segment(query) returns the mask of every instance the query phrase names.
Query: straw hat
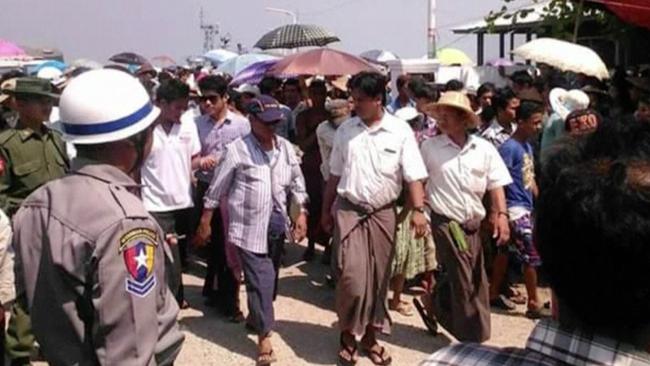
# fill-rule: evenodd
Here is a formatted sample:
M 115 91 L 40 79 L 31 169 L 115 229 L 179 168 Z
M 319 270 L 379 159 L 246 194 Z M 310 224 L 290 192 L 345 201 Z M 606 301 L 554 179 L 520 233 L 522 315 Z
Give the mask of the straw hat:
M 446 107 L 453 108 L 463 113 L 468 120 L 474 125 L 477 125 L 480 121 L 479 117 L 474 112 L 471 107 L 470 100 L 464 93 L 456 91 L 450 91 L 443 93 L 438 102 L 432 104 L 425 107 L 428 113 L 431 113 L 435 119 L 442 108 Z

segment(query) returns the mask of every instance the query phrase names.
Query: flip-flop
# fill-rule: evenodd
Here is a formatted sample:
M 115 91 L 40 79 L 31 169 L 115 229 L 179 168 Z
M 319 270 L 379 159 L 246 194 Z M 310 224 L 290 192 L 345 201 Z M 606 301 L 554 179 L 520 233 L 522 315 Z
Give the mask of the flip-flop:
M 380 346 L 377 342 L 369 348 L 362 350 L 369 358 L 374 365 L 383 366 L 389 366 L 392 362 L 392 355 L 386 355 L 386 349 L 384 346 Z M 380 351 L 374 350 L 373 348 L 375 345 L 380 347 Z
M 346 344 L 343 340 L 343 334 L 341 334 L 340 339 L 340 347 L 338 355 L 338 360 L 340 365 L 347 366 L 352 366 L 357 364 L 358 358 L 358 346 L 356 340 L 353 346 Z M 342 356 L 342 351 L 346 351 L 349 360 Z
M 260 352 L 257 357 L 256 364 L 256 366 L 268 366 L 277 361 L 277 358 L 276 358 L 273 350 L 272 349 L 268 352 Z
M 420 301 L 416 297 L 413 300 L 415 307 L 422 319 L 429 333 L 434 336 L 438 336 L 438 323 L 428 315 Z

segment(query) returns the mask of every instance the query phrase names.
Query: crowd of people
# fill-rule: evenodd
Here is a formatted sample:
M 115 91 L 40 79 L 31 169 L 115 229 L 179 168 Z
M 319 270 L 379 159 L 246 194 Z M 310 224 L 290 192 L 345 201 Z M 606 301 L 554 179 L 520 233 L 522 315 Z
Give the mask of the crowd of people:
M 208 263 L 202 293 L 206 302 L 234 322 L 241 322 L 258 336 L 258 366 L 276 362 L 271 336 L 274 328 L 274 305 L 285 246 L 307 240 L 303 260 L 313 261 L 322 245 L 321 263 L 330 267 L 329 282 L 335 289 L 340 364 L 353 365 L 363 353 L 376 365 L 391 365 L 392 356 L 376 335 L 390 332 L 391 312 L 420 317 L 432 336 L 442 327 L 461 343 L 438 351 L 425 361 L 425 365 L 650 365 L 650 289 L 645 282 L 650 256 L 645 240 L 649 225 L 650 79 L 642 74 L 615 78 L 611 86 L 583 75 L 571 75 L 543 66 L 510 74 L 508 87 L 486 83 L 474 90 L 456 79 L 439 85 L 426 75 L 399 75 L 392 98 L 387 76 L 368 70 L 344 79 L 309 75 L 285 79 L 267 75 L 257 84 L 231 85 L 232 77 L 179 66 L 157 71 L 147 64 L 134 69 L 112 64 L 102 69 L 73 68 L 55 83 L 14 70 L 2 76 L 0 155 L 0 303 L 10 315 L 2 344 L 12 365 L 29 365 L 37 342 L 41 357 L 53 364 L 172 364 L 184 341 L 177 324 L 178 310 L 193 306 L 185 298 L 182 275 L 197 255 Z M 539 321 L 524 349 L 499 349 L 479 345 L 491 338 L 491 310 L 515 311 L 518 304 L 526 306 L 525 316 Z M 550 300 L 537 292 L 541 280 L 553 288 Z M 408 287 L 420 288 L 412 303 L 403 299 Z M 239 302 L 241 285 L 246 288 L 247 314 Z M 525 295 L 512 284 L 523 279 Z

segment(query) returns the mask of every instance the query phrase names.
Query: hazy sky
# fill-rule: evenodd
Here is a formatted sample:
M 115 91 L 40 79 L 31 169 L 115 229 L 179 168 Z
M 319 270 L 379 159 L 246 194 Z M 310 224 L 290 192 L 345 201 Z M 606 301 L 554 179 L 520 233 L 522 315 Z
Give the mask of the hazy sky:
M 57 47 L 63 50 L 68 60 L 82 57 L 104 62 L 110 55 L 123 51 L 136 51 L 148 57 L 168 55 L 178 60 L 202 53 L 202 33 L 199 28 L 199 9 L 203 6 L 206 21 L 220 24 L 222 33 L 231 33 L 233 49 L 238 42 L 250 48 L 263 33 L 292 20 L 289 16 L 265 11 L 265 7 L 285 8 L 299 13 L 299 22 L 322 25 L 336 34 L 343 41 L 330 46 L 355 53 L 376 48 L 390 50 L 403 57 L 420 57 L 426 54 L 427 0 L 195 0 L 1 0 L 0 5 L 0 38 L 27 45 Z M 500 8 L 502 0 L 438 0 L 437 16 L 440 46 L 451 44 L 466 51 L 472 58 L 476 58 L 475 36 L 460 38 L 449 31 L 452 26 L 483 18 L 491 9 Z

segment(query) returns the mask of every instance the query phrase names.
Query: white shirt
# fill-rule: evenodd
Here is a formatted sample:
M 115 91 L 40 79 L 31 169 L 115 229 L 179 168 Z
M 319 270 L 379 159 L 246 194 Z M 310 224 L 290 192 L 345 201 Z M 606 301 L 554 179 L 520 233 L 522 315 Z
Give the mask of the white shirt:
M 510 138 L 515 131 L 518 125 L 511 123 L 511 127 L 508 132 L 502 125 L 501 126 L 495 117 L 488 127 L 481 133 L 481 137 L 485 138 L 497 148 Z
M 320 169 L 323 177 L 326 182 L 329 178 L 329 163 L 335 135 L 337 130 L 332 125 L 332 123 L 326 120 L 318 125 L 316 132 L 320 153 L 322 161 Z
M 141 178 L 143 186 L 142 197 L 145 208 L 151 212 L 163 212 L 177 210 L 192 207 L 193 203 L 191 192 L 191 163 L 192 157 L 200 154 L 201 146 L 195 123 L 181 122 L 174 125 L 168 135 L 161 125 L 156 126 L 153 133 L 153 142 L 152 149 L 141 170 Z
M 429 174 L 426 188 L 428 201 L 434 212 L 461 223 L 474 219 L 482 219 L 486 214 L 482 201 L 485 192 L 500 187 L 510 184 L 512 180 L 508 170 L 495 147 L 484 139 L 470 135 L 465 145 L 461 148 L 452 141 L 447 135 L 443 134 L 424 141 L 421 148 L 423 158 Z
M 384 113 L 381 121 L 370 129 L 357 116 L 346 121 L 337 129 L 330 158 L 330 174 L 341 177 L 337 190 L 339 195 L 355 204 L 367 204 L 377 209 L 396 200 L 401 192 L 403 181 L 411 182 L 424 179 L 428 176 L 412 130 L 408 124 L 388 113 Z

